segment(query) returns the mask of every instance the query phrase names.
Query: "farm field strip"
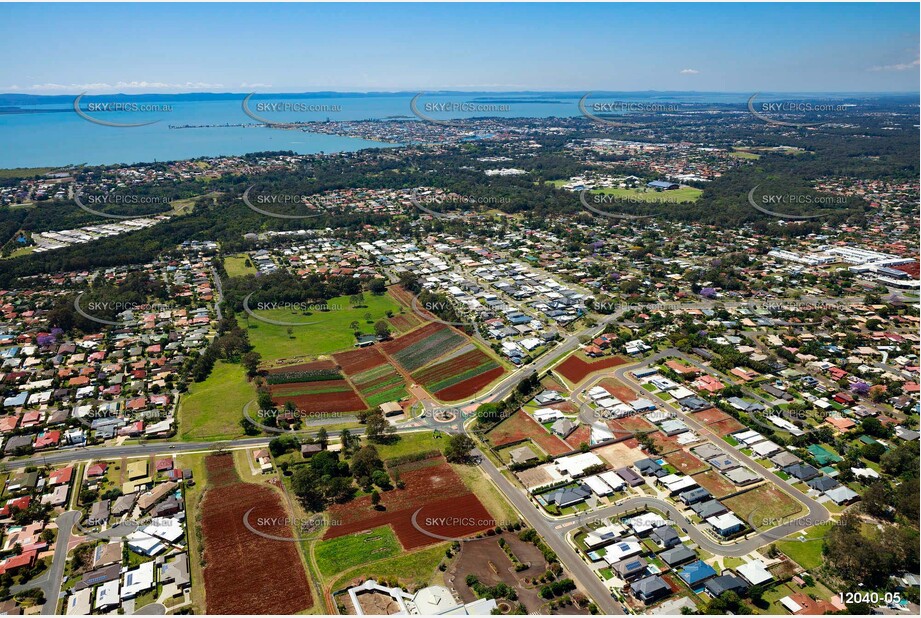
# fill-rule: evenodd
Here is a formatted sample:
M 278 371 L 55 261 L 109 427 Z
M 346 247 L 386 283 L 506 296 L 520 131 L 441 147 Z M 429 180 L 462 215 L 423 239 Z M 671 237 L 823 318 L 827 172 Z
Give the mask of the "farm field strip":
M 440 328 L 421 340 L 396 352 L 391 352 L 391 356 L 407 371 L 411 372 L 421 368 L 451 350 L 463 344 L 466 339 L 448 327 L 438 324 Z
M 369 496 L 363 496 L 343 505 L 335 505 L 330 508 L 330 516 L 341 524 L 327 529 L 324 539 L 333 539 L 390 524 L 405 551 L 441 542 L 438 538 L 426 534 L 413 525 L 412 518 L 418 512 L 417 523 L 441 519 L 464 521 L 468 523 L 445 523 L 426 527 L 432 534 L 455 537 L 467 536 L 494 527 L 495 523 L 485 508 L 443 457 L 439 456 L 427 460 L 395 466 L 390 469 L 391 474 L 398 473 L 405 485 L 404 489 L 394 489 L 380 493 L 383 510 L 374 510 Z
M 440 361 L 412 374 L 414 380 L 431 391 L 440 391 L 484 372 L 489 371 L 500 366 L 477 347 L 464 354 Z
M 236 470 L 233 457 L 225 454 L 206 457 L 205 464 L 209 484 L 201 504 L 201 522 L 204 551 L 204 581 L 208 614 L 290 614 L 302 612 L 313 605 L 309 584 L 296 544 L 276 541 L 253 533 L 244 525 L 244 517 L 249 511 L 251 520 L 273 522 L 263 527 L 267 534 L 292 538 L 294 533 L 286 522 L 290 520 L 279 495 L 268 487 L 241 481 Z

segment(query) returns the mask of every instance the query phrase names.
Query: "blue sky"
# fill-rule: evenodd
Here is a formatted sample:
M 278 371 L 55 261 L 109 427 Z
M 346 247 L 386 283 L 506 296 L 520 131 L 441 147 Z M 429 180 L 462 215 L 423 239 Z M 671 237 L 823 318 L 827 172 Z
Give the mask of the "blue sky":
M 919 91 L 919 4 L 839 4 L 280 4 L 4 4 L 0 32 L 0 93 L 65 94 L 84 92 L 259 92 L 436 90 L 686 90 L 747 92 L 762 91 Z

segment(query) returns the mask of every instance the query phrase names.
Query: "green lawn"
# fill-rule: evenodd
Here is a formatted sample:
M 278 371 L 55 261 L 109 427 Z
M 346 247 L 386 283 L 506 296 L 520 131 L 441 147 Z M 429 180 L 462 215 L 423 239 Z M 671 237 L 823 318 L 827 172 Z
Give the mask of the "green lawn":
M 601 189 L 593 192 L 628 200 L 655 202 L 693 202 L 697 200 L 703 192 L 702 190 L 690 187 L 686 187 L 673 190 L 664 191 L 648 190 L 644 188 L 633 189 L 607 188 Z
M 384 559 L 401 553 L 402 549 L 390 526 L 382 526 L 368 531 L 317 542 L 315 550 L 315 557 L 320 572 L 327 578 L 349 569 L 372 561 Z
M 256 398 L 255 388 L 246 378 L 245 371 L 241 365 L 217 361 L 210 375 L 204 382 L 191 384 L 188 393 L 182 395 L 179 412 L 179 435 L 181 439 L 190 441 L 207 439 L 216 440 L 224 440 L 242 436 L 243 432 L 239 423 L 243 416 L 243 409 L 246 404 Z
M 438 565 L 445 556 L 445 551 L 449 543 L 440 543 L 426 549 L 404 554 L 378 562 L 367 563 L 350 570 L 343 575 L 331 586 L 331 590 L 337 590 L 343 587 L 354 578 L 359 576 L 366 579 L 386 580 L 390 581 L 399 580 L 405 587 L 415 584 L 423 585 L 431 583 L 436 574 Z
M 421 431 L 395 435 L 393 442 L 375 445 L 382 460 L 390 459 L 410 454 L 436 450 L 441 452 L 447 439 L 447 434 L 441 434 L 440 438 L 434 436 L 432 431 Z
M 250 263 L 247 265 L 249 258 L 244 254 L 228 256 L 224 259 L 224 267 L 230 277 L 239 277 L 251 274 L 255 274 L 259 271 Z
M 350 328 L 351 322 L 358 322 L 362 334 L 374 334 L 374 322 L 387 317 L 385 312 L 390 311 L 395 315 L 399 313 L 401 306 L 388 294 L 377 296 L 365 292 L 362 307 L 351 307 L 348 296 L 330 299 L 327 303 L 331 310 L 307 312 L 278 309 L 253 311 L 256 315 L 277 321 L 295 323 L 301 325 L 285 326 L 268 323 L 241 313 L 244 327 L 248 328 L 249 338 L 255 349 L 262 357 L 265 362 L 306 356 L 310 357 L 352 349 L 355 343 L 354 331 Z M 369 324 L 366 314 L 371 316 Z
M 828 523 L 817 526 L 813 526 L 805 531 L 805 541 L 799 541 L 801 534 L 796 534 L 776 543 L 778 549 L 807 570 L 818 567 L 823 563 L 822 550 L 824 544 L 822 540 L 833 524 Z

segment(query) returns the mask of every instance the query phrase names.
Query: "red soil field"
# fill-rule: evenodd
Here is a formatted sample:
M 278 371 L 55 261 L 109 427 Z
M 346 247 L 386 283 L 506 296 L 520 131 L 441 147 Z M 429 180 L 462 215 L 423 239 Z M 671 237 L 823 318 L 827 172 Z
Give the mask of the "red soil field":
M 492 444 L 498 448 L 507 445 L 522 441 L 529 438 L 550 455 L 560 455 L 574 450 L 557 437 L 551 434 L 522 410 L 520 410 L 488 432 L 487 437 Z
M 664 457 L 666 461 L 674 467 L 681 473 L 687 475 L 691 475 L 706 470 L 710 466 L 701 460 L 693 455 L 683 450 L 679 450 L 669 454 Z
M 638 398 L 636 393 L 630 388 L 616 380 L 611 378 L 605 378 L 599 382 L 599 385 L 606 390 L 613 396 L 626 403 L 630 403 Z
M 414 313 L 403 314 L 397 315 L 389 319 L 391 325 L 400 332 L 406 332 L 414 328 L 422 323 L 422 319 Z
M 294 392 L 309 390 L 325 391 L 333 389 L 344 391 L 352 390 L 348 382 L 340 379 L 341 380 L 327 380 L 306 382 L 302 382 L 279 384 L 270 386 L 270 391 L 273 397 L 280 397 L 288 395 Z
M 367 406 L 355 392 L 344 392 L 322 393 L 289 397 L 282 396 L 272 397 L 276 405 L 283 406 L 290 400 L 298 410 L 309 412 L 354 412 L 367 409 Z
M 746 428 L 742 423 L 731 417 L 724 420 L 709 424 L 707 427 L 709 430 L 722 437 L 735 432 L 745 429 Z
M 582 381 L 589 375 L 594 372 L 615 367 L 627 363 L 625 359 L 615 356 L 602 358 L 588 363 L 577 355 L 572 355 L 567 359 L 556 367 L 555 371 L 574 384 Z
M 663 455 L 678 450 L 680 447 L 677 441 L 677 436 L 667 437 L 661 431 L 657 431 L 649 435 L 653 441 L 659 448 L 659 453 Z
M 449 327 L 440 323 L 430 322 L 424 326 L 413 331 L 396 339 L 382 343 L 381 345 L 388 354 L 393 354 L 407 348 L 412 345 L 441 330 Z
M 574 449 L 579 448 L 582 443 L 590 443 L 591 433 L 591 427 L 587 425 L 582 424 L 565 439 L 565 442 Z
M 625 416 L 624 418 L 608 420 L 607 424 L 612 430 L 619 431 L 628 431 L 634 433 L 645 433 L 655 430 L 656 426 L 639 416 Z
M 336 367 L 334 362 L 327 360 L 320 361 L 316 361 L 270 369 L 267 373 L 272 374 L 287 373 L 304 371 L 319 370 L 334 370 Z
M 201 512 L 205 566 L 204 581 L 208 614 L 238 614 L 271 615 L 299 613 L 313 605 L 307 578 L 295 543 L 268 539 L 252 533 L 244 524 L 244 517 L 250 509 L 255 509 L 248 515 L 251 523 L 265 517 L 277 521 L 282 525 L 263 525 L 258 528 L 270 535 L 293 538 L 290 526 L 283 524 L 288 516 L 278 495 L 267 487 L 242 482 L 237 476 L 232 455 L 211 455 L 205 460 L 209 486 L 202 501 Z
M 329 527 L 324 538 L 334 538 L 384 525 L 391 525 L 403 548 L 409 550 L 443 541 L 422 532 L 413 525 L 413 515 L 416 514 L 416 523 L 419 527 L 436 535 L 451 537 L 465 537 L 498 525 L 475 495 L 471 493 L 446 461 L 440 457 L 396 467 L 390 472 L 398 471 L 406 488 L 381 492 L 381 504 L 384 510 L 376 510 L 372 507 L 369 495 L 330 508 L 330 518 L 341 524 Z M 440 498 L 433 501 L 432 495 Z
M 412 374 L 413 378 L 420 384 L 424 386 L 432 385 L 450 377 L 455 376 L 476 368 L 490 361 L 489 357 L 479 349 L 475 348 L 464 353 L 434 364 Z
M 693 413 L 693 418 L 699 422 L 710 424 L 728 419 L 733 417 L 715 407 L 702 410 L 703 411 Z
M 720 499 L 738 491 L 738 488 L 730 481 L 714 470 L 707 471 L 693 476 L 693 478 L 699 485 L 711 493 L 716 499 Z
M 471 397 L 494 380 L 503 375 L 504 371 L 503 367 L 497 367 L 488 371 L 463 381 L 434 393 L 437 398 L 444 401 L 455 401 L 465 399 Z
M 385 363 L 386 360 L 376 346 L 362 348 L 333 355 L 334 360 L 346 374 L 350 376 L 367 370 Z

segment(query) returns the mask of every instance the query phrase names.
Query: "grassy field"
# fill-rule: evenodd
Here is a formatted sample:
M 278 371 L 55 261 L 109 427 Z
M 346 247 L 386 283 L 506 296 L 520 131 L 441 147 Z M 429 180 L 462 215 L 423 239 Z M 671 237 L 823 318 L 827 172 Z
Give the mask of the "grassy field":
M 800 534 L 794 535 L 776 543 L 778 549 L 807 570 L 818 567 L 823 563 L 822 550 L 824 544 L 822 540 L 828 532 L 833 524 L 828 523 L 809 528 L 805 533 L 806 541 L 800 541 Z
M 398 434 L 391 443 L 375 444 L 381 459 L 385 460 L 415 453 L 435 450 L 440 451 L 444 448 L 447 437 L 444 433 L 439 437 L 434 437 L 432 430 L 408 433 Z
M 206 473 L 204 463 L 204 455 L 181 455 L 175 459 L 178 468 L 192 470 L 195 484 L 182 483 L 187 515 L 187 531 L 189 551 L 190 575 L 192 583 L 191 594 L 192 606 L 196 613 L 204 613 L 206 607 L 203 574 L 203 563 L 201 541 L 196 530 L 200 524 L 200 502 L 204 494 L 206 482 Z
M 251 264 L 247 265 L 249 258 L 243 254 L 239 254 L 239 255 L 227 256 L 224 261 L 224 266 L 227 272 L 230 277 L 238 277 L 250 274 L 255 274 L 259 271 Z
M 359 576 L 365 579 L 384 579 L 392 581 L 398 579 L 405 586 L 416 584 L 423 585 L 431 583 L 440 574 L 437 570 L 439 564 L 445 556 L 445 551 L 449 543 L 440 543 L 429 548 L 404 554 L 377 562 L 366 563 L 344 573 L 332 586 L 332 590 L 342 589 L 352 579 Z
M 804 509 L 800 503 L 786 493 L 774 487 L 767 485 L 763 485 L 735 496 L 722 500 L 723 504 L 732 511 L 741 519 L 750 524 L 755 524 L 758 530 L 765 530 L 780 524 Z
M 463 480 L 466 485 L 478 498 L 497 522 L 501 524 L 511 521 L 517 521 L 521 518 L 500 492 L 476 466 L 459 464 L 451 464 L 452 468 Z
M 390 526 L 383 526 L 368 531 L 322 541 L 316 544 L 315 555 L 318 567 L 322 575 L 327 578 L 368 562 L 392 557 L 403 551 Z
M 627 200 L 655 202 L 671 202 L 675 203 L 684 202 L 693 202 L 697 200 L 703 192 L 699 189 L 688 187 L 665 191 L 647 190 L 643 188 L 631 189 L 624 189 L 611 187 L 592 191 L 594 193 L 598 193 Z
M 386 312 L 390 311 L 395 315 L 399 313 L 401 306 L 388 294 L 377 296 L 366 293 L 361 307 L 350 306 L 348 297 L 336 297 L 326 303 L 335 310 L 310 312 L 308 316 L 303 312 L 284 309 L 258 310 L 255 314 L 277 321 L 306 324 L 294 326 L 286 326 L 271 324 L 243 315 L 244 322 L 248 329 L 250 340 L 265 362 L 302 357 L 311 357 L 351 349 L 356 341 L 350 326 L 352 322 L 357 322 L 362 333 L 373 334 L 375 321 L 387 318 Z M 368 321 L 367 314 L 371 316 Z
M 756 160 L 762 158 L 758 154 L 743 150 L 733 149 L 733 152 L 730 153 L 730 156 L 737 158 L 749 160 Z
M 21 178 L 30 178 L 34 176 L 40 176 L 51 172 L 55 168 L 45 168 L 39 167 L 37 168 L 24 168 L 0 169 L 0 179 Z
M 217 361 L 210 376 L 203 382 L 190 385 L 189 392 L 181 397 L 179 413 L 179 435 L 181 439 L 190 441 L 207 439 L 222 440 L 234 438 L 244 435 L 239 423 L 243 416 L 243 409 L 246 404 L 256 398 L 256 391 L 252 383 L 247 381 L 243 366 Z

